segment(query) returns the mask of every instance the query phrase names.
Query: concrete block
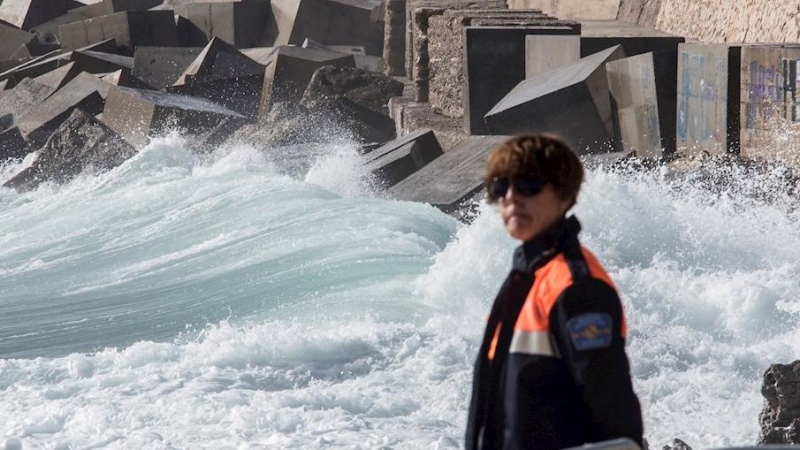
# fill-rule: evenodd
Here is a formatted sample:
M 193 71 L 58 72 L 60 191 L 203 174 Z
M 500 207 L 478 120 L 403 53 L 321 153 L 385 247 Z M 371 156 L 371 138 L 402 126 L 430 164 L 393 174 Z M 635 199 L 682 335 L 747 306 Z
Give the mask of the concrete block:
M 448 213 L 453 212 L 463 206 L 462 202 L 475 196 L 484 186 L 483 177 L 488 156 L 498 145 L 507 140 L 509 136 L 473 136 L 429 163 L 424 167 L 388 189 L 388 193 L 393 199 L 428 203 L 437 207 Z
M 54 90 L 53 88 L 30 79 L 24 79 L 0 99 L 0 129 L 5 130 L 13 125 L 32 108 L 34 108 L 41 104 Z
M 0 5 L 0 20 L 6 23 L 23 30 L 29 30 L 36 26 L 67 13 L 69 4 L 67 0 L 4 0 Z
M 769 160 L 780 160 L 795 166 L 800 165 L 800 153 L 795 142 L 787 146 L 786 137 L 788 128 L 798 121 L 796 105 L 797 99 L 798 61 L 800 61 L 800 44 L 786 44 L 745 45 L 741 48 L 740 89 L 740 154 L 745 157 Z
M 252 59 L 258 63 L 266 67 L 272 60 L 277 52 L 279 47 L 257 47 L 259 48 L 246 49 L 240 50 L 243 54 Z
M 72 113 L 74 109 L 79 108 L 88 113 L 94 115 L 103 111 L 104 100 L 111 85 L 86 72 L 79 75 L 45 100 L 37 107 L 32 109 L 18 120 L 17 126 L 26 140 L 36 147 L 43 145 L 52 132 L 60 126 Z
M 9 159 L 22 159 L 30 152 L 30 148 L 23 138 L 18 128 L 16 127 L 11 127 L 0 133 L 0 161 L 5 161 Z
M 150 47 L 140 46 L 135 50 L 133 66 L 131 74 L 157 89 L 163 89 L 176 83 L 182 74 L 192 63 L 203 50 L 203 48 L 161 47 Z
M 310 48 L 333 51 L 344 54 L 353 55 L 355 60 L 356 68 L 375 73 L 383 73 L 383 58 L 376 56 L 371 56 L 366 54 L 366 49 L 362 46 L 344 46 L 336 45 L 326 46 L 309 39 L 306 39 L 301 47 L 306 48 Z
M 656 89 L 659 103 L 660 133 L 666 154 L 674 154 L 675 146 L 676 115 L 678 46 L 686 40 L 682 37 L 639 25 L 616 21 L 582 21 L 581 56 L 583 57 L 620 44 L 628 57 L 653 52 L 656 81 Z
M 486 114 L 486 123 L 491 133 L 503 135 L 550 132 L 560 136 L 579 154 L 605 152 L 615 149 L 613 123 L 611 113 L 611 103 L 605 66 L 608 62 L 617 60 L 626 56 L 619 45 L 582 59 L 576 63 L 547 73 L 539 77 L 523 81 Z
M 7 79 L 11 85 L 12 85 L 25 78 L 34 78 L 42 75 L 73 62 L 73 52 L 54 52 L 31 60 L 0 74 L 0 80 Z M 105 53 L 114 52 L 117 48 L 113 39 L 79 49 L 81 51 L 96 51 Z
M 132 70 L 134 61 L 133 57 L 95 51 L 90 50 L 80 51 L 72 51 L 71 61 L 76 63 L 76 65 L 86 72 L 96 74 L 113 72 L 122 69 L 128 72 Z
M 328 65 L 340 67 L 355 67 L 355 62 L 353 56 L 330 51 L 292 47 L 287 46 L 278 49 L 271 64 L 266 68 L 262 93 L 259 117 L 265 118 L 273 104 L 280 102 L 296 102 L 300 100 L 315 71 L 321 67 Z
M 364 45 L 369 55 L 381 56 L 383 48 L 383 17 L 382 0 L 272 0 L 271 3 L 274 20 L 276 46 L 292 44 L 301 45 L 306 38 L 312 39 L 325 45 Z
M 103 81 L 111 85 L 115 86 L 128 87 L 136 89 L 144 89 L 153 90 L 152 86 L 139 79 L 132 75 L 130 71 L 122 69 L 109 73 L 105 75 L 100 75 L 99 78 Z
M 17 50 L 34 41 L 37 35 L 0 23 L 0 60 L 6 60 L 11 58 Z M 13 59 L 18 59 L 18 57 Z
M 163 0 L 102 0 L 89 5 L 71 9 L 65 14 L 59 16 L 45 23 L 38 25 L 32 29 L 38 36 L 40 42 L 56 43 L 60 42 L 58 34 L 58 28 L 62 25 L 90 19 L 125 11 L 138 10 L 146 10 L 163 3 Z
M 214 128 L 223 120 L 228 118 L 245 119 L 242 115 L 208 101 L 169 93 L 133 89 L 121 87 L 111 87 L 107 97 L 103 114 L 104 122 L 137 148 L 146 145 L 149 137 L 163 133 L 170 129 L 184 130 L 192 134 L 202 134 Z
M 677 132 L 677 152 L 682 155 L 720 155 L 730 153 L 740 153 L 740 109 L 741 47 L 722 44 L 680 44 L 678 61 Z
M 660 128 L 653 57 L 652 52 L 621 59 L 605 64 L 612 101 L 612 115 L 616 136 L 625 152 L 635 152 L 638 157 L 643 158 L 660 159 L 664 156 Z
M 391 76 L 406 76 L 405 64 L 406 42 L 406 6 L 407 0 L 387 0 L 385 6 L 385 19 L 383 57 L 385 61 L 384 74 Z
M 72 50 L 110 39 L 114 39 L 123 54 L 133 56 L 135 48 L 139 46 L 178 46 L 175 18 L 171 11 L 127 11 L 72 23 L 61 25 L 58 31 L 62 46 L 66 50 Z
M 38 158 L 32 165 L 2 185 L 22 192 L 34 189 L 44 182 L 65 183 L 73 179 L 90 166 L 95 171 L 106 171 L 118 166 L 136 154 L 136 149 L 127 143 L 107 126 L 80 109 L 76 109 L 53 134 L 42 149 Z
M 433 131 L 423 129 L 411 134 L 401 137 L 370 152 L 366 157 L 366 168 L 378 181 L 383 189 L 393 186 L 423 167 L 443 154 L 443 151 Z
M 219 38 L 213 38 L 196 58 L 184 71 L 174 85 L 181 85 L 199 82 L 205 82 L 234 77 L 264 74 L 264 67 L 243 54 L 234 47 Z
M 567 26 L 515 27 L 465 27 L 465 50 L 464 128 L 471 135 L 483 135 L 489 132 L 483 117 L 507 94 L 525 79 L 526 36 L 540 34 L 557 35 L 576 35 L 580 33 L 580 26 L 569 25 Z
M 613 20 L 617 19 L 620 5 L 620 0 L 594 0 L 590 2 L 578 0 L 509 0 L 508 5 L 510 9 L 541 9 L 544 13 L 558 17 L 567 20 Z
M 67 64 L 37 77 L 33 80 L 51 87 L 55 91 L 61 88 L 83 72 L 74 61 Z
M 580 51 L 580 36 L 574 35 L 570 36 L 546 35 L 531 35 L 526 37 L 526 78 L 534 78 L 548 72 L 576 62 L 581 58 Z
M 183 6 L 176 7 L 175 12 L 181 16 L 177 24 L 179 38 L 184 46 L 204 46 L 215 37 L 239 48 L 259 47 L 272 45 L 275 38 L 273 29 L 270 25 L 273 21 L 269 2 L 230 2 L 198 3 L 190 3 Z
M 264 69 L 262 68 L 258 74 L 245 75 L 202 82 L 193 82 L 189 84 L 171 86 L 166 88 L 166 92 L 198 98 L 202 98 L 253 119 L 257 118 L 264 81 Z

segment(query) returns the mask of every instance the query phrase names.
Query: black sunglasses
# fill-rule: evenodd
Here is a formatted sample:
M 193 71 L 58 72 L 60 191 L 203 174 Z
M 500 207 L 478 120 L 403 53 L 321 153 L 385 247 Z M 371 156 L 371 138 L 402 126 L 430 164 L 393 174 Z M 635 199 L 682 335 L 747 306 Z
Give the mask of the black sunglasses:
M 495 178 L 486 185 L 488 200 L 493 202 L 505 197 L 511 185 L 513 184 L 515 192 L 526 197 L 538 195 L 543 190 L 545 183 L 544 179 L 538 175 L 530 175 L 511 178 L 505 177 L 499 178 Z

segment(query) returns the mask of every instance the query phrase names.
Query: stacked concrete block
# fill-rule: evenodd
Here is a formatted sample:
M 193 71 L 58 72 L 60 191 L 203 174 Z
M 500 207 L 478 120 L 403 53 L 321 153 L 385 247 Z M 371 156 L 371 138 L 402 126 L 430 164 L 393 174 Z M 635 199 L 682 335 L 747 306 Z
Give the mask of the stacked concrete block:
M 383 58 L 385 62 L 384 69 L 385 74 L 391 76 L 405 76 L 406 32 L 405 34 L 406 20 L 406 6 L 407 0 L 387 0 L 385 4 L 385 17 Z
M 306 37 L 326 45 L 350 45 L 359 44 L 365 46 L 368 54 L 376 56 L 381 55 L 383 48 L 383 9 L 381 0 L 274 0 L 270 2 L 277 30 L 274 45 L 279 46 L 291 44 L 301 45 Z
M 264 74 L 264 67 L 238 51 L 235 47 L 220 38 L 213 38 L 195 59 L 183 72 L 174 85 L 180 85 L 211 81 L 235 77 Z
M 62 47 L 67 50 L 75 49 L 110 39 L 115 39 L 116 43 L 124 54 L 133 56 L 135 48 L 139 46 L 177 46 L 178 42 L 175 19 L 172 11 L 127 11 L 59 26 L 59 35 Z
M 572 20 L 616 20 L 619 12 L 620 6 L 622 0 L 593 0 L 589 2 L 585 1 L 567 0 L 508 0 L 509 9 L 540 9 L 546 13 L 563 19 Z M 640 5 L 644 0 L 636 0 Z
M 486 114 L 485 119 L 490 133 L 501 135 L 550 132 L 560 136 L 579 154 L 606 152 L 616 150 L 606 67 L 606 63 L 617 60 L 626 56 L 619 45 L 582 59 L 576 63 L 547 73 L 539 77 L 523 81 Z
M 185 48 L 179 47 L 151 47 L 139 46 L 135 51 L 132 71 L 133 75 L 157 89 L 163 89 L 176 83 L 183 73 L 202 52 L 204 48 L 192 47 Z
M 462 203 L 474 197 L 484 186 L 483 177 L 488 156 L 492 150 L 506 140 L 509 136 L 489 136 L 479 137 L 475 136 L 468 139 L 429 163 L 421 169 L 409 176 L 386 191 L 394 199 L 429 203 L 448 213 L 454 212 L 463 206 Z
M 621 45 L 627 56 L 634 56 L 652 52 L 656 77 L 656 90 L 658 98 L 660 125 L 660 132 L 665 153 L 672 154 L 675 150 L 676 117 L 678 46 L 686 40 L 682 37 L 645 27 L 617 21 L 584 21 L 581 36 L 581 56 L 584 57 L 616 45 Z
M 521 82 L 525 80 L 526 62 L 526 37 L 534 34 L 559 35 L 579 35 L 581 25 L 573 24 L 556 25 L 550 26 L 508 27 L 465 27 L 465 60 L 464 117 L 463 122 L 465 130 L 471 135 L 483 135 L 490 133 L 483 118 L 493 107 Z
M 272 45 L 276 37 L 274 23 L 269 2 L 232 2 L 190 3 L 174 9 L 180 16 L 177 26 L 179 38 L 184 46 L 204 46 L 215 37 L 239 48 L 248 48 Z
M 548 72 L 576 62 L 580 59 L 580 36 L 574 35 L 531 35 L 526 37 L 526 78 L 533 78 L 544 74 Z
M 464 70 L 464 27 L 472 25 L 480 19 L 488 21 L 514 19 L 528 26 L 546 26 L 557 24 L 557 19 L 545 16 L 538 11 L 484 10 L 478 9 L 466 10 L 446 10 L 443 14 L 429 17 L 428 39 L 429 69 L 427 80 L 422 77 L 415 78 L 415 84 L 418 90 L 427 90 L 428 100 L 436 112 L 452 117 L 462 118 L 464 114 L 464 89 L 465 85 Z M 425 97 L 424 93 L 418 97 Z
M 266 68 L 260 106 L 259 117 L 264 120 L 274 104 L 281 102 L 298 102 L 301 98 L 313 75 L 316 70 L 327 65 L 342 67 L 355 67 L 355 61 L 352 55 L 346 55 L 336 52 L 285 46 L 278 49 L 270 65 Z
M 421 169 L 426 165 L 443 154 L 442 149 L 432 130 L 423 129 L 390 142 L 369 153 L 366 158 L 366 168 L 377 180 L 381 187 L 385 189 L 391 187 Z
M 622 59 L 605 64 L 612 101 L 612 116 L 619 141 L 623 150 L 627 152 L 635 152 L 639 158 L 661 159 L 664 155 L 660 131 L 660 126 L 653 59 L 653 53 L 647 53 Z
M 175 94 L 119 87 L 110 87 L 103 112 L 103 121 L 123 137 L 126 141 L 139 148 L 147 144 L 149 137 L 158 135 L 171 129 L 188 130 L 195 134 L 201 134 L 214 128 L 225 119 L 246 120 L 242 115 L 208 101 Z
M 67 13 L 69 5 L 68 0 L 4 0 L 0 5 L 0 21 L 1 21 L 23 30 L 30 30 L 35 27 L 50 20 Z
M 60 126 L 72 113 L 77 107 L 92 115 L 102 113 L 105 98 L 111 85 L 88 73 L 83 72 L 45 100 L 37 107 L 32 109 L 18 120 L 17 125 L 26 141 L 37 147 L 43 145 L 52 132 Z

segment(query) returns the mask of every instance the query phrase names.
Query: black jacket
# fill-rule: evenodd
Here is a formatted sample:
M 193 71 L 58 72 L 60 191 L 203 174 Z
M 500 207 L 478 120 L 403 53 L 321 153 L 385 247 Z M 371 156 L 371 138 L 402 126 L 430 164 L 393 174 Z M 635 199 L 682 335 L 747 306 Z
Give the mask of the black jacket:
M 624 347 L 627 328 L 619 296 L 604 269 L 589 251 L 581 247 L 577 237 L 581 224 L 571 216 L 515 250 L 512 270 L 501 288 L 494 303 L 476 364 L 466 440 L 466 450 L 521 449 L 554 450 L 626 436 L 642 445 L 643 427 L 639 402 L 632 388 L 629 364 Z

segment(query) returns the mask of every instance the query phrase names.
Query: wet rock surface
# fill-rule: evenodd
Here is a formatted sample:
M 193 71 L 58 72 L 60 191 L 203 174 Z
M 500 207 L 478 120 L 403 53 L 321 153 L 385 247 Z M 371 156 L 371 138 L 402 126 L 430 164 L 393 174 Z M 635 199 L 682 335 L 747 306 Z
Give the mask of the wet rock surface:
M 403 94 L 404 84 L 390 77 L 369 72 L 356 68 L 325 66 L 315 72 L 303 96 L 303 102 L 307 103 L 326 98 L 344 97 L 359 105 L 370 109 L 381 114 L 388 115 L 388 105 L 389 99 Z
M 774 364 L 765 371 L 762 387 L 762 394 L 765 399 L 764 407 L 759 418 L 761 429 L 758 444 L 800 444 L 800 359 L 790 364 Z

